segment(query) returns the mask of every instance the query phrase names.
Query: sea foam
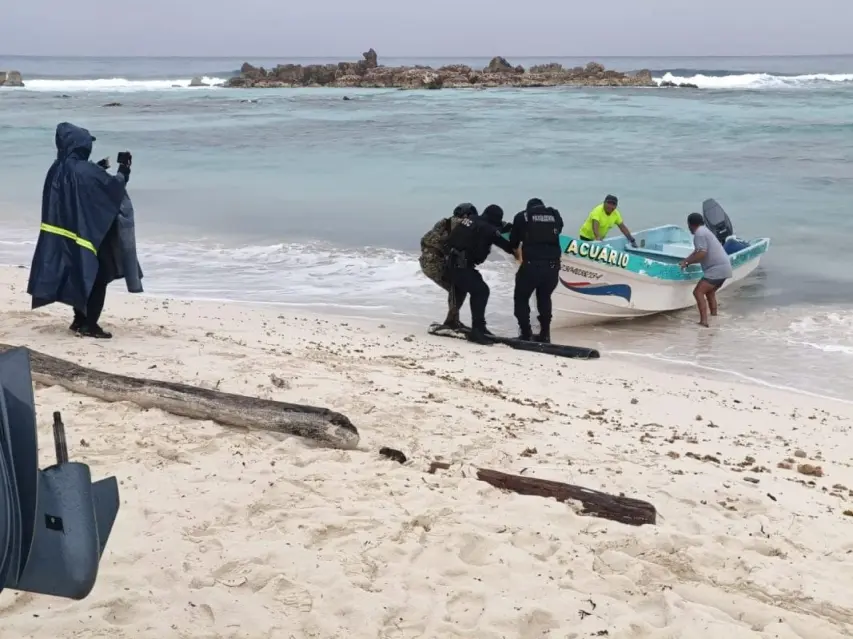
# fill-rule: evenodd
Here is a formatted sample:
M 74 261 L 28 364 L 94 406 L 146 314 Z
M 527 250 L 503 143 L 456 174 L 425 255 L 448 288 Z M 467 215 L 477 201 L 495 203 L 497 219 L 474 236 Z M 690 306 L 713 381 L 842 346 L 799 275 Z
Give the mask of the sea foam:
M 677 84 L 693 84 L 702 89 L 726 89 L 730 90 L 749 89 L 814 88 L 818 86 L 829 86 L 841 83 L 853 82 L 853 73 L 845 74 L 812 74 L 792 76 L 775 75 L 764 73 L 749 73 L 718 76 L 699 74 L 691 76 L 676 76 L 669 72 L 654 80 L 659 84 L 663 82 L 671 82 Z
M 224 83 L 226 78 L 210 77 L 201 77 L 202 82 L 212 87 L 190 87 L 191 79 L 135 80 L 130 80 L 123 78 L 93 79 L 30 79 L 24 78 L 25 90 L 57 92 L 56 93 L 106 91 L 162 91 L 167 90 L 190 89 L 194 90 L 211 88 L 215 85 Z

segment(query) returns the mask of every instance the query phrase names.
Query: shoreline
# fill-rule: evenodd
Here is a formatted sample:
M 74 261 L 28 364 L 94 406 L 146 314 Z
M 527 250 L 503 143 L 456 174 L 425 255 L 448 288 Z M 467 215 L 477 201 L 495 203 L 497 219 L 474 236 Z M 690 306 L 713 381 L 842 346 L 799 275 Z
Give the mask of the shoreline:
M 588 327 L 580 329 L 562 329 L 554 334 L 565 339 L 557 340 L 563 343 L 572 341 L 570 330 L 579 330 L 583 335 L 577 338 L 577 345 L 593 347 L 601 351 L 602 355 L 632 362 L 631 366 L 653 373 L 672 374 L 685 377 L 743 385 L 781 392 L 789 392 L 814 399 L 853 406 L 853 400 L 823 394 L 803 388 L 772 382 L 734 370 L 715 367 L 686 360 L 668 358 L 649 353 L 624 350 L 618 347 L 611 349 L 606 343 L 587 339 Z M 374 322 L 385 326 L 396 333 L 408 332 L 425 333 L 429 321 L 414 315 L 403 315 L 395 312 L 385 316 L 377 310 L 372 313 L 372 307 L 341 306 L 330 303 L 301 303 L 252 301 L 233 298 L 205 297 L 165 294 L 144 293 L 140 297 L 160 301 L 175 301 L 188 303 L 211 304 L 249 308 L 265 309 L 282 314 L 296 314 L 317 321 L 345 320 L 359 322 Z M 120 291 L 122 297 L 137 297 Z M 683 313 L 690 313 L 695 309 L 688 309 Z
M 247 636 L 338 636 L 366 639 L 391 633 L 435 637 L 566 636 L 583 624 L 583 634 L 628 638 L 663 633 L 694 638 L 847 637 L 853 628 L 853 575 L 841 569 L 850 543 L 853 472 L 847 452 L 853 407 L 773 390 L 650 371 L 612 359 L 576 361 L 458 342 L 368 319 L 345 320 L 247 305 L 108 294 L 103 324 L 116 335 L 112 340 L 87 340 L 69 334 L 70 309 L 57 305 L 31 312 L 24 269 L 0 268 L 3 343 L 19 344 L 107 372 L 194 384 L 224 391 L 327 407 L 349 416 L 362 436 L 357 451 L 330 450 L 284 435 L 229 429 L 123 403 L 105 403 L 57 388 L 36 388 L 42 456 L 50 456 L 50 414 L 62 410 L 72 459 L 91 464 L 93 475 L 115 474 L 120 481 L 122 506 L 90 597 L 78 603 L 8 591 L 0 593 L 0 608 L 8 633 L 74 636 L 81 631 L 118 637 L 233 636 L 235 626 Z M 648 501 L 661 513 L 656 526 L 633 527 L 577 514 L 571 505 L 499 491 L 471 478 L 472 468 L 486 468 L 566 482 Z M 402 450 L 409 459 L 403 466 L 377 454 L 382 445 Z M 441 458 L 451 469 L 428 475 L 428 464 Z M 819 475 L 804 474 L 805 464 L 821 468 Z
M 330 302 L 296 302 L 251 300 L 232 297 L 219 297 L 165 292 L 134 295 L 127 293 L 120 282 L 109 290 L 109 298 L 127 301 L 146 300 L 157 303 L 176 302 L 259 310 L 265 313 L 296 315 L 318 321 L 350 321 L 382 324 L 396 333 L 425 334 L 426 328 L 435 318 L 412 314 L 405 314 L 374 306 L 341 305 Z M 601 326 L 557 330 L 554 334 L 554 342 L 597 348 L 604 356 L 655 374 L 671 374 L 698 379 L 740 384 L 781 392 L 788 392 L 832 403 L 853 404 L 851 400 L 784 383 L 772 381 L 731 368 L 723 368 L 684 359 L 666 357 L 643 351 L 631 350 L 628 345 L 605 340 L 591 332 L 596 328 L 607 328 L 606 324 Z M 16 277 L 15 272 L 27 272 L 27 266 L 6 264 L 0 266 L 0 280 Z M 506 333 L 511 332 L 514 326 L 507 328 L 505 320 L 496 331 Z M 690 314 L 693 308 L 683 312 Z M 441 299 L 435 302 L 440 306 Z

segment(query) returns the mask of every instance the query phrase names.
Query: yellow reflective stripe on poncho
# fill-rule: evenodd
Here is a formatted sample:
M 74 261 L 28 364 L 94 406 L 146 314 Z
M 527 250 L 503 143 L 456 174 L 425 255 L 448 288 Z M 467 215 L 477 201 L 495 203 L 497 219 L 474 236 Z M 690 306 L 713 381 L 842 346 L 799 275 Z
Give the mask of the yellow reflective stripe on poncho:
M 82 238 L 76 234 L 68 230 L 55 226 L 44 223 L 40 225 L 41 230 L 45 232 L 61 236 L 74 241 L 78 245 L 91 251 L 97 256 L 97 250 L 91 242 Z

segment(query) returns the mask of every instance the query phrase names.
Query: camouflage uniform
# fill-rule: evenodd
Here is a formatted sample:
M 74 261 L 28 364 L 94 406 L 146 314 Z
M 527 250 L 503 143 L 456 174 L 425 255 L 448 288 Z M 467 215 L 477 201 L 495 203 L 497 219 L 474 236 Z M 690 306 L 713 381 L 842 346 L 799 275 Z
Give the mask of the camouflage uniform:
M 419 261 L 423 273 L 431 280 L 448 292 L 448 314 L 444 324 L 459 323 L 459 308 L 455 303 L 453 290 L 448 275 L 446 264 L 446 244 L 450 231 L 458 224 L 459 218 L 452 217 L 440 220 L 421 238 L 421 248 L 422 252 Z

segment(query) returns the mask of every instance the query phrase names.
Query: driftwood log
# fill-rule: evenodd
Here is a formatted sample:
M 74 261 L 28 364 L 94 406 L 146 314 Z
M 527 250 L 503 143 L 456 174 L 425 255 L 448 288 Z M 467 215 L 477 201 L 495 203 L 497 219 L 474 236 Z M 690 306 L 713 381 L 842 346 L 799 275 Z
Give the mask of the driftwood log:
M 484 469 L 477 469 L 477 478 L 493 486 L 525 495 L 532 495 L 556 499 L 561 502 L 576 500 L 582 503 L 584 508 L 582 513 L 631 525 L 655 524 L 657 513 L 655 507 L 650 503 L 636 499 L 612 495 L 590 489 L 554 481 L 508 474 L 499 471 Z
M 29 349 L 33 381 L 49 386 L 60 386 L 70 391 L 109 402 L 129 402 L 148 409 L 158 409 L 176 415 L 194 419 L 209 420 L 227 426 L 284 433 L 310 439 L 332 447 L 350 449 L 355 448 L 359 441 L 358 431 L 346 416 L 325 408 L 280 402 L 241 395 L 225 393 L 188 385 L 106 373 Z M 0 343 L 0 353 L 17 347 Z

